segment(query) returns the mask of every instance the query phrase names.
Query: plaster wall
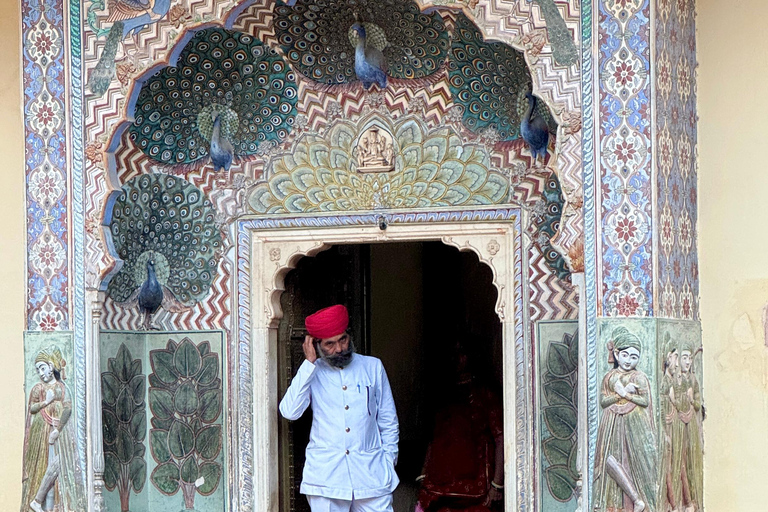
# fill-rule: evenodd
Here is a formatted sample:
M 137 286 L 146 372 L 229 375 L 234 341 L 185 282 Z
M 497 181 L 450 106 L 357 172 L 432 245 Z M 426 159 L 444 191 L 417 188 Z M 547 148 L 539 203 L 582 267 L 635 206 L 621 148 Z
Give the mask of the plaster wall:
M 707 508 L 712 511 L 729 510 L 754 511 L 765 510 L 764 476 L 768 451 L 768 351 L 766 347 L 762 311 L 768 300 L 768 270 L 766 266 L 768 210 L 765 206 L 768 176 L 759 163 L 768 131 L 768 97 L 765 93 L 768 63 L 764 55 L 768 40 L 763 21 L 768 15 L 768 4 L 759 0 L 737 0 L 726 3 L 715 0 L 698 0 L 699 94 L 700 135 L 699 154 L 701 305 L 708 418 L 705 424 L 705 488 Z
M 24 146 L 21 113 L 20 44 L 20 2 L 6 1 L 0 5 L 0 101 L 0 152 L 3 162 L 0 178 L 0 190 L 5 191 L 0 206 L 0 275 L 0 326 L 2 330 L 3 359 L 8 362 L 0 373 L 0 457 L 0 510 L 17 510 L 20 504 L 21 488 L 21 468 L 25 403 L 23 387 L 23 368 L 24 274 L 25 242 L 24 225 Z

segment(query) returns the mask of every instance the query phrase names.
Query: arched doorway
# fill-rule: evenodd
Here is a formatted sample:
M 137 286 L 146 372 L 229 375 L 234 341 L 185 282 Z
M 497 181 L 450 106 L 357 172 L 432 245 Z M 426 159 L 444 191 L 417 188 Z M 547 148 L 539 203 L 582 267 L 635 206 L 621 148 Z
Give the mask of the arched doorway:
M 435 211 L 415 214 L 407 212 L 368 213 L 343 216 L 260 217 L 241 221 L 238 227 L 238 329 L 237 390 L 238 400 L 233 419 L 238 426 L 236 443 L 240 448 L 236 462 L 240 485 L 234 491 L 242 509 L 276 512 L 280 510 L 278 419 L 277 406 L 279 399 L 279 325 L 284 313 L 281 303 L 286 277 L 304 256 L 314 256 L 336 245 L 418 242 L 441 242 L 465 252 L 474 252 L 481 263 L 491 270 L 492 282 L 498 293 L 493 310 L 501 324 L 501 344 L 505 461 L 505 510 L 514 510 L 531 499 L 526 483 L 532 456 L 528 376 L 529 349 L 524 339 L 520 213 L 517 209 L 480 209 L 457 212 Z
M 457 346 L 461 345 L 471 357 L 473 386 L 493 397 L 500 411 L 503 373 L 501 324 L 494 310 L 498 293 L 492 284 L 493 272 L 472 252 L 462 252 L 441 242 L 429 242 L 335 245 L 311 258 L 303 258 L 287 275 L 281 301 L 283 315 L 278 328 L 278 397 L 282 396 L 303 359 L 304 318 L 316 310 L 337 303 L 344 303 L 351 312 L 350 332 L 358 353 L 380 358 L 385 365 L 397 407 L 400 427 L 400 454 L 396 469 L 401 482 L 395 493 L 394 512 L 412 512 L 419 488 L 415 482 L 422 470 L 428 446 L 433 439 L 435 417 L 465 405 L 452 391 L 469 387 L 456 385 L 455 364 Z M 309 507 L 299 488 L 312 412 L 307 412 L 299 421 L 279 420 L 280 512 L 309 512 Z M 496 428 L 501 428 L 501 418 L 494 416 Z M 433 454 L 434 461 L 444 457 L 448 454 Z M 470 438 L 460 444 L 469 446 L 475 439 Z M 476 420 L 487 420 L 487 414 Z

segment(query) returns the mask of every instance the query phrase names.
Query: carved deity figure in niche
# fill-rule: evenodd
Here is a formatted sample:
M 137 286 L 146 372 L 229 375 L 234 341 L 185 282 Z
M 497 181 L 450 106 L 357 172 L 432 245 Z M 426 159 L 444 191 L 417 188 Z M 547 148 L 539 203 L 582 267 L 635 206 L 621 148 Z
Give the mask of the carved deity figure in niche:
M 356 150 L 357 160 L 357 172 L 386 172 L 394 170 L 394 147 L 392 137 L 389 133 L 377 127 L 372 127 L 361 136 Z
M 615 367 L 604 376 L 600 392 L 600 405 L 603 411 L 598 431 L 595 464 L 594 495 L 594 510 L 602 512 L 656 512 L 657 482 L 657 449 L 654 432 L 651 390 L 649 380 L 645 373 L 637 369 L 642 347 L 640 339 L 622 326 L 613 331 L 612 340 L 608 345 L 608 361 Z
M 26 421 L 23 459 L 22 496 L 21 512 L 27 512 L 31 510 L 37 512 L 49 511 L 64 512 L 80 510 L 80 506 L 77 502 L 75 467 L 76 452 L 74 436 L 69 420 L 72 414 L 72 403 L 64 384 L 64 368 L 66 364 L 59 349 L 54 348 L 49 351 L 40 351 L 35 360 L 35 369 L 41 381 L 33 387 L 30 393 Z
M 665 502 L 663 512 L 694 512 L 700 510 L 703 496 L 703 453 L 702 426 L 703 412 L 700 385 L 692 369 L 694 353 L 690 344 L 684 343 L 678 347 L 667 343 L 667 351 L 663 365 L 664 369 L 660 398 L 661 402 L 664 439 L 662 444 L 663 452 L 664 486 L 661 493 Z

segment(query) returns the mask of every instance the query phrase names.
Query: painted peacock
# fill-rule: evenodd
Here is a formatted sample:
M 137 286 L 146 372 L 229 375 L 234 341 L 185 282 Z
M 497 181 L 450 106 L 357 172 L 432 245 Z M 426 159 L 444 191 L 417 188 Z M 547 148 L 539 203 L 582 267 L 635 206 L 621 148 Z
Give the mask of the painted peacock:
M 297 99 L 297 89 L 292 71 L 277 53 L 250 35 L 221 28 L 209 28 L 197 32 L 180 54 L 177 65 L 164 68 L 146 81 L 138 96 L 130 135 L 137 147 L 154 160 L 166 165 L 195 167 L 211 161 L 215 170 L 228 170 L 233 163 L 258 153 L 261 145 L 278 143 L 286 138 L 292 127 Z
M 449 83 L 455 102 L 463 107 L 463 123 L 471 132 L 478 133 L 488 128 L 495 128 L 501 141 L 511 141 L 521 138 L 521 124 L 529 106 L 527 95 L 532 89 L 532 79 L 522 53 L 501 42 L 486 42 L 478 28 L 463 14 L 458 14 L 449 59 Z M 535 102 L 532 118 L 541 118 L 552 135 L 556 133 L 557 125 L 544 102 Z
M 322 84 L 333 85 L 360 82 L 367 88 L 375 82 L 380 88 L 386 87 L 388 77 L 396 79 L 419 79 L 435 73 L 446 59 L 450 45 L 449 35 L 439 13 L 423 14 L 415 2 L 407 0 L 299 0 L 294 5 L 278 4 L 275 8 L 274 28 L 279 42 L 292 66 L 309 79 Z
M 132 179 L 124 185 L 112 208 L 109 218 L 109 230 L 116 255 L 124 264 L 108 284 L 107 293 L 115 302 L 124 307 L 138 306 L 144 317 L 144 329 L 152 328 L 151 317 L 161 307 L 170 311 L 178 311 L 189 308 L 206 296 L 217 272 L 218 257 L 222 243 L 221 233 L 214 224 L 214 210 L 209 200 L 199 189 L 183 179 L 163 174 L 145 174 Z

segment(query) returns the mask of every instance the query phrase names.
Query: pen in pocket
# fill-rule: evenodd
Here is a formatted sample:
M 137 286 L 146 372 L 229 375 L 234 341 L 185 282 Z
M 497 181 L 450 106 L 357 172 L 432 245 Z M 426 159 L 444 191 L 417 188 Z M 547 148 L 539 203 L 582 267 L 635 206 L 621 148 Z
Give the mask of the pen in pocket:
M 367 394 L 366 403 L 367 409 L 369 416 L 371 415 L 369 403 L 370 403 L 370 399 L 369 386 L 366 386 L 366 396 Z

